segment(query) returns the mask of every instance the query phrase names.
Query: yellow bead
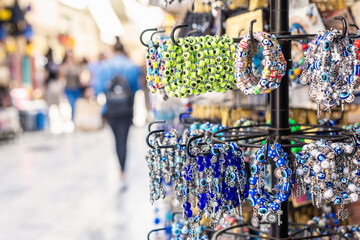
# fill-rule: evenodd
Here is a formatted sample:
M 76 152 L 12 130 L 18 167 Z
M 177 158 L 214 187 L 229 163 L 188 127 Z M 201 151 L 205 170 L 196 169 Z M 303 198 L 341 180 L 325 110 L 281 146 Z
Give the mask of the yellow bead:
M 299 68 L 295 68 L 297 69 L 294 69 L 294 75 L 298 76 L 299 75 L 301 74 L 301 70 Z

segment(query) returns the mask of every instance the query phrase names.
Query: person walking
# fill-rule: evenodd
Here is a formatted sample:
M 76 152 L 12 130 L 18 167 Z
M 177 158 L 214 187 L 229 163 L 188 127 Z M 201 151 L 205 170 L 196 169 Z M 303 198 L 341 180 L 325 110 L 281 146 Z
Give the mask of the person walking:
M 63 78 L 65 78 L 65 93 L 71 108 L 71 117 L 74 121 L 75 106 L 77 99 L 79 99 L 82 95 L 80 79 L 81 68 L 79 66 L 75 61 L 72 51 L 67 51 L 67 52 L 64 58 L 63 63 L 60 70 L 60 73 Z
M 135 92 L 139 89 L 139 80 L 141 73 L 140 69 L 127 55 L 123 45 L 120 41 L 119 37 L 116 37 L 116 42 L 113 48 L 114 53 L 113 57 L 104 61 L 101 65 L 97 81 L 94 84 L 94 88 L 95 94 L 104 93 L 106 96 L 106 104 L 103 109 L 103 113 L 114 134 L 117 155 L 120 166 L 121 191 L 126 189 L 125 163 L 126 159 L 127 140 L 129 129 L 132 124 L 133 112 L 133 105 Z

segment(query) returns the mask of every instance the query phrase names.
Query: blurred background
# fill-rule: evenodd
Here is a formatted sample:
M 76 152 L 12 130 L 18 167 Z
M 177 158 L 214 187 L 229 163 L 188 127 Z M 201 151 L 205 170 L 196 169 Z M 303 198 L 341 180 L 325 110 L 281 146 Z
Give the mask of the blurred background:
M 147 50 L 139 41 L 140 34 L 144 29 L 160 27 L 166 31 L 154 38 L 168 38 L 171 30 L 176 24 L 189 23 L 188 28 L 180 30 L 178 36 L 184 36 L 191 31 L 198 35 L 227 33 L 231 37 L 242 36 L 248 32 L 249 21 L 254 18 L 258 20 L 254 27 L 256 31 L 269 29 L 268 1 L 258 0 L 219 1 L 215 0 L 14 0 L 0 0 L 0 240 L 102 240 L 119 239 L 136 240 L 145 239 L 149 230 L 168 224 L 172 205 L 164 200 L 152 206 L 149 201 L 149 185 L 147 164 L 145 160 L 147 123 L 154 120 L 166 120 L 165 128 L 169 129 L 180 126 L 179 114 L 191 110 L 194 118 L 213 119 L 227 126 L 233 126 L 240 117 L 263 123 L 270 119 L 267 110 L 268 100 L 266 96 L 247 97 L 238 92 L 214 93 L 183 99 L 170 99 L 165 102 L 161 95 L 150 94 L 146 86 L 145 54 Z M 135 96 L 133 125 L 128 136 L 127 173 L 127 191 L 119 191 L 121 183 L 113 134 L 101 115 L 105 99 L 103 93 L 95 96 L 94 87 L 99 77 L 99 68 L 102 63 L 113 56 L 113 46 L 116 36 L 120 37 L 128 56 L 141 70 L 140 87 Z M 298 1 L 292 0 L 290 8 L 290 26 L 301 25 L 306 33 L 315 33 L 328 27 L 333 16 L 343 15 L 349 24 L 360 24 L 360 1 Z M 306 89 L 299 84 L 300 66 L 306 43 L 293 43 L 294 67 L 291 71 L 291 118 L 300 123 L 317 124 L 316 105 L 308 99 Z M 67 82 L 63 71 L 70 66 L 76 70 L 76 76 L 79 80 L 76 99 L 69 98 L 65 91 Z M 294 205 L 293 217 L 298 222 L 305 222 L 317 213 L 314 209 L 308 209 L 309 203 L 305 201 Z M 359 121 L 359 97 L 350 112 L 342 116 L 343 123 Z M 355 223 L 360 223 L 360 215 L 353 211 L 351 220 Z M 341 112 L 336 110 L 327 118 L 338 118 Z M 151 33 L 145 33 L 144 38 L 145 43 L 150 39 Z M 298 27 L 293 27 L 292 32 L 300 31 Z M 157 235 L 153 238 L 162 239 L 162 235 Z M 360 208 L 355 204 L 354 209 Z

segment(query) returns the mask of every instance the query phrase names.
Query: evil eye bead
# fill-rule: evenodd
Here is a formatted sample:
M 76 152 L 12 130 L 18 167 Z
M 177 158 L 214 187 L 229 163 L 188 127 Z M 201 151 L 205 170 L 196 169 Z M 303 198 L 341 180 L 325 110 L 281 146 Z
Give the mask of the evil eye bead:
M 265 45 L 269 45 L 270 44 L 268 39 L 263 39 L 262 44 Z
M 268 208 L 264 206 L 261 206 L 258 210 L 259 214 L 263 215 L 267 213 L 268 212 Z
M 236 178 L 236 174 L 234 173 L 230 173 L 230 178 L 233 182 Z
M 260 171 L 260 167 L 257 165 L 252 165 L 250 169 L 251 173 L 252 174 L 256 174 Z
M 200 181 L 200 185 L 201 187 L 205 187 L 207 182 L 206 179 L 202 178 Z
M 323 172 L 319 172 L 318 174 L 318 178 L 321 180 L 325 179 L 326 178 L 326 174 Z
M 324 72 L 320 75 L 321 80 L 325 82 L 328 81 L 328 74 Z
M 172 234 L 175 236 L 179 236 L 181 234 L 181 230 L 179 228 L 175 228 L 175 226 L 172 230 Z
M 330 46 L 330 42 L 329 41 L 325 41 L 322 46 L 322 49 L 326 51 L 329 50 Z
M 263 163 L 265 160 L 265 155 L 262 153 L 261 153 L 256 156 L 256 160 L 260 162 L 261 163 Z
M 349 197 L 348 193 L 346 192 L 342 192 L 341 194 L 343 199 L 345 199 Z
M 282 174 L 283 178 L 289 178 L 290 177 L 290 173 L 288 169 L 286 169 L 282 171 Z
M 325 155 L 321 153 L 317 155 L 317 160 L 321 162 L 326 159 Z
M 336 205 L 340 204 L 341 202 L 341 197 L 337 196 L 333 203 Z
M 252 205 L 252 207 L 256 205 L 256 199 L 253 197 L 249 197 L 248 200 L 251 207 Z
M 351 94 L 347 91 L 344 91 L 339 94 L 340 99 L 345 99 L 349 97 L 350 95 Z
M 268 83 L 269 82 L 265 79 L 261 79 L 260 81 L 260 85 L 263 87 L 265 87 Z

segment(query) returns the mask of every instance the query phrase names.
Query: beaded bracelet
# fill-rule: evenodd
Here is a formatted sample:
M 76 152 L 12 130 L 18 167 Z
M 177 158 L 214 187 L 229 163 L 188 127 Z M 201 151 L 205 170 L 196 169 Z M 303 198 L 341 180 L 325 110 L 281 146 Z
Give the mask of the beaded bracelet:
M 249 34 L 242 39 L 238 46 L 235 65 L 237 87 L 246 94 L 257 94 L 268 93 L 279 87 L 281 79 L 285 74 L 286 66 L 286 61 L 279 44 L 274 36 L 263 32 L 258 32 L 253 35 L 254 40 L 252 41 Z M 264 58 L 262 62 L 263 69 L 261 78 L 257 79 L 254 75 L 252 70 L 253 58 L 256 51 L 259 43 L 263 51 Z
M 297 190 L 297 196 L 300 197 L 303 193 L 310 192 L 312 196 L 313 205 L 319 207 L 326 203 L 331 203 L 335 205 L 341 204 L 341 208 L 338 212 L 338 216 L 341 220 L 347 218 L 348 213 L 343 207 L 347 204 L 355 202 L 359 199 L 359 187 L 358 182 L 360 174 L 359 164 L 360 164 L 358 152 L 352 156 L 350 155 L 353 151 L 354 146 L 346 143 L 332 143 L 321 140 L 305 145 L 301 152 L 296 155 L 296 181 L 298 185 Z
M 278 142 L 269 146 L 266 154 L 266 147 L 264 146 L 256 152 L 256 157 L 250 169 L 251 175 L 249 179 L 249 201 L 254 210 L 252 220 L 251 218 L 251 223 L 254 227 L 258 227 L 260 222 L 257 216 L 262 216 L 262 221 L 266 221 L 272 223 L 278 222 L 280 224 L 276 216 L 279 218 L 282 213 L 281 204 L 287 200 L 291 193 L 293 187 L 292 172 L 288 162 L 288 154 L 282 150 L 281 146 Z M 276 169 L 274 170 L 274 174 L 278 181 L 275 186 L 276 194 L 272 197 L 265 188 L 263 177 L 265 174 L 265 170 L 268 164 L 267 159 L 270 159 L 274 161 L 276 165 Z
M 303 67 L 303 71 L 300 80 L 301 84 L 310 84 L 309 96 L 318 104 L 318 114 L 320 114 L 320 106 L 321 104 L 325 106 L 325 111 L 331 111 L 331 107 L 338 105 L 343 106 L 344 103 L 351 103 L 354 99 L 353 91 L 359 85 L 360 62 L 358 59 L 357 46 L 353 45 L 348 38 L 340 39 L 341 31 L 332 29 L 332 30 L 326 32 L 322 31 L 309 43 L 307 51 L 304 53 L 305 57 Z
M 226 35 L 220 36 L 207 36 L 203 37 L 189 37 L 176 39 L 179 46 L 174 44 L 170 44 L 167 51 L 164 52 L 165 64 L 165 76 L 163 82 L 166 92 L 172 97 L 186 97 L 192 95 L 198 95 L 207 92 L 224 92 L 234 87 L 234 72 L 233 61 L 234 57 L 232 53 L 235 49 L 233 43 L 233 39 Z

